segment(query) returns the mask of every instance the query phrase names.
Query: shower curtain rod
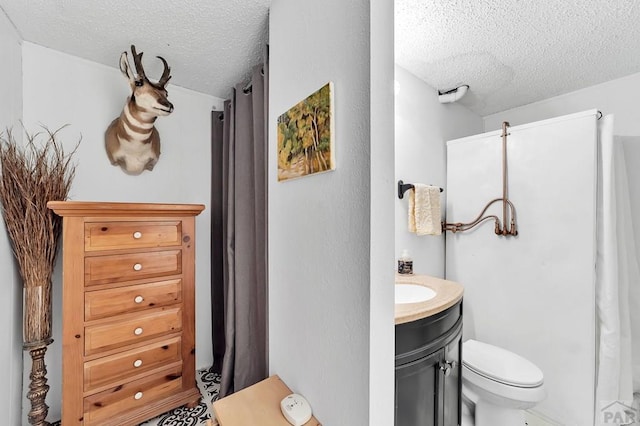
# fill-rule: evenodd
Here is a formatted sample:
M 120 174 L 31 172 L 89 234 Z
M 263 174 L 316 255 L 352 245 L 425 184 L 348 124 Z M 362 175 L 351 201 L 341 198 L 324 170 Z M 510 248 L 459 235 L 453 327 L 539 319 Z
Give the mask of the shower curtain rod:
M 249 81 L 243 88 L 242 90 L 244 94 L 248 94 L 252 92 L 252 81 Z M 264 75 L 264 67 L 262 67 L 260 72 L 263 77 Z

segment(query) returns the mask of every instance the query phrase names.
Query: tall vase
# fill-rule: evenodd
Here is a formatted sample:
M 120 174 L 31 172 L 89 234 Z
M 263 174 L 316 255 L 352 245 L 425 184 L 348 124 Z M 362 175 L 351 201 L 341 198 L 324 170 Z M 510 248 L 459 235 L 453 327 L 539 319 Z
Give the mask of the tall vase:
M 29 425 L 45 426 L 50 425 L 46 420 L 49 408 L 45 402 L 46 396 L 49 389 L 46 376 L 47 372 L 44 358 L 48 345 L 52 343 L 51 332 L 51 283 L 47 282 L 43 285 L 24 287 L 24 319 L 23 323 L 24 349 L 29 351 L 32 361 L 29 389 L 27 397 L 31 402 L 31 409 L 28 415 Z

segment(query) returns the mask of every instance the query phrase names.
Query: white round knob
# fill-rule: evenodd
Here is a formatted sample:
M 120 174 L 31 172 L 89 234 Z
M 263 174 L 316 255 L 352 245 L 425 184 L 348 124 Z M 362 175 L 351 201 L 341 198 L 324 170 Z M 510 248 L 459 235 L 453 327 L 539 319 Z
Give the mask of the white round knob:
M 133 233 L 133 238 L 136 239 L 140 239 L 142 237 L 142 233 L 138 231 L 137 231 Z
M 135 329 L 134 332 L 135 335 L 141 335 L 143 333 L 143 329 L 140 327 L 139 327 Z
M 143 362 L 141 361 L 143 360 L 138 359 L 136 360 L 135 360 L 133 364 L 135 368 L 137 368 L 141 366 Z
M 139 400 L 142 398 L 143 394 L 142 392 L 138 392 L 134 395 L 134 399 Z
M 134 300 L 135 303 L 138 304 L 142 303 L 144 300 L 144 298 L 140 295 L 139 295 L 135 297 Z
M 134 263 L 133 269 L 136 271 L 140 271 L 142 269 L 142 265 L 140 263 L 136 263 L 135 265 Z

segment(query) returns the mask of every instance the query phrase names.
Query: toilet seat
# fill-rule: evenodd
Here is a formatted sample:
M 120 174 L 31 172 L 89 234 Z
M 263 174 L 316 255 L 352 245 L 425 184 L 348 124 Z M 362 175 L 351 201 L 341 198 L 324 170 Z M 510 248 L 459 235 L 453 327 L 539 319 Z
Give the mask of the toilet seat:
M 543 385 L 543 373 L 538 367 L 528 360 L 507 350 L 485 343 L 470 339 L 463 343 L 463 366 L 477 374 L 487 379 L 509 386 L 521 388 L 535 388 Z

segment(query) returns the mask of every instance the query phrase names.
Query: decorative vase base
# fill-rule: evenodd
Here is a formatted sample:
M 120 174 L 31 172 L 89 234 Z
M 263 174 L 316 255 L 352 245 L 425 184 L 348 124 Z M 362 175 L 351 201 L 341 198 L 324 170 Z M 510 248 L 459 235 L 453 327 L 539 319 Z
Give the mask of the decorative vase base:
M 31 409 L 28 414 L 29 425 L 46 426 L 51 425 L 46 420 L 49 408 L 44 401 L 49 390 L 46 376 L 47 372 L 44 358 L 48 345 L 53 342 L 53 338 L 45 341 L 34 343 L 24 343 L 24 349 L 29 350 L 32 360 L 32 366 L 30 376 L 29 392 L 27 393 L 27 397 L 31 402 Z

